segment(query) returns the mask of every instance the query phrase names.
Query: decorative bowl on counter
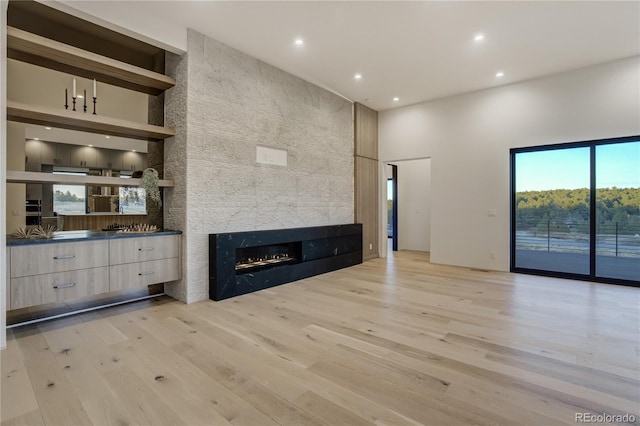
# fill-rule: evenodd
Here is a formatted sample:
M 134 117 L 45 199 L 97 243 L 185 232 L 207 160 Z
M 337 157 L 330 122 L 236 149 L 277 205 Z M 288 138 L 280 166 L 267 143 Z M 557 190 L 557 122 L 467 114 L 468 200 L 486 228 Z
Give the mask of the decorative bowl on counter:
M 54 234 L 58 231 L 57 227 L 52 225 L 39 225 L 32 227 L 21 227 L 17 228 L 12 235 L 14 238 L 27 239 L 48 239 L 53 238 Z

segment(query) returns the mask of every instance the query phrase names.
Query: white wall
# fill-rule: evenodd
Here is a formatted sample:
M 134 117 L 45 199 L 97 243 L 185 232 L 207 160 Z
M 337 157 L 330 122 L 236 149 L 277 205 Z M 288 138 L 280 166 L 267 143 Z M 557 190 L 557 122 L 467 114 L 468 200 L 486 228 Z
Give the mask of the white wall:
M 608 138 L 640 134 L 640 56 L 605 64 L 528 81 L 383 112 L 379 113 L 379 152 L 381 161 L 428 157 L 432 158 L 431 261 L 435 263 L 499 270 L 509 270 L 509 148 Z M 488 217 L 488 209 L 496 209 L 496 217 Z M 496 253 L 495 260 L 490 255 L 491 250 Z
M 431 190 L 430 180 L 431 176 L 431 159 L 417 159 L 416 160 L 400 161 L 394 163 L 398 168 L 398 250 L 430 251 L 430 245 L 431 233 L 430 228 L 431 214 L 430 210 Z

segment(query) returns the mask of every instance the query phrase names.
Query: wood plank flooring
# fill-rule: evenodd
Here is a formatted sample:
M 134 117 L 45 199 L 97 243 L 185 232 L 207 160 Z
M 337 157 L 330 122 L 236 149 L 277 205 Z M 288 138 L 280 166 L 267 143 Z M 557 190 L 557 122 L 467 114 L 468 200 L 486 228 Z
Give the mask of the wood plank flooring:
M 208 301 L 187 305 L 164 297 L 10 330 L 7 349 L 2 352 L 1 425 L 343 425 L 547 425 L 576 424 L 576 413 L 619 415 L 632 414 L 640 425 L 640 289 L 608 285 L 432 265 L 425 253 L 397 252 L 393 258 L 372 260 L 351 268 L 219 302 Z

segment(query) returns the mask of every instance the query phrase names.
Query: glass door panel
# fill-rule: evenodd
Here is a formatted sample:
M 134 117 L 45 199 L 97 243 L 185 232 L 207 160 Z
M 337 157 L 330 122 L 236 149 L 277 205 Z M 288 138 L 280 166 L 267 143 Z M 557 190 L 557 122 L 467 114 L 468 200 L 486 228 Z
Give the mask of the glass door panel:
M 590 216 L 589 212 L 590 186 L 590 147 L 585 147 L 516 153 L 514 158 L 515 188 L 515 268 L 585 275 L 590 275 Z
M 393 214 L 393 196 L 394 198 L 393 189 L 393 179 L 388 179 L 387 182 L 387 225 L 388 223 L 387 232 L 388 238 L 393 238 L 393 225 L 394 221 Z
M 596 276 L 601 277 L 640 281 L 640 141 L 603 145 L 596 145 Z

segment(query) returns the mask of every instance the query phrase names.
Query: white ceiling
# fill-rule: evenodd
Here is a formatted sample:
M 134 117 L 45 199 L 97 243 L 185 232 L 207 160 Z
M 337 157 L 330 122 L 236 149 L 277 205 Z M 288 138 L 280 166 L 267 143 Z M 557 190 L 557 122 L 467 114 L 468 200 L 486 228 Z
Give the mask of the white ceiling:
M 465 2 L 395 1 L 257 1 L 88 1 L 62 0 L 63 5 L 94 15 L 107 22 L 158 41 L 159 45 L 182 49 L 186 43 L 186 28 L 191 28 L 297 76 L 378 110 L 383 110 L 529 79 L 640 54 L 640 2 L 589 1 Z M 474 42 L 473 37 L 480 32 L 486 36 L 482 42 Z M 294 46 L 294 40 L 299 37 L 305 41 L 304 46 Z M 504 78 L 495 77 L 497 71 L 504 71 Z M 362 80 L 353 79 L 356 73 L 362 73 Z

